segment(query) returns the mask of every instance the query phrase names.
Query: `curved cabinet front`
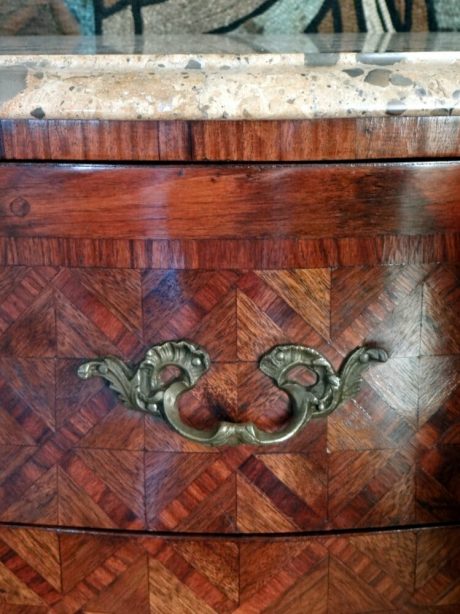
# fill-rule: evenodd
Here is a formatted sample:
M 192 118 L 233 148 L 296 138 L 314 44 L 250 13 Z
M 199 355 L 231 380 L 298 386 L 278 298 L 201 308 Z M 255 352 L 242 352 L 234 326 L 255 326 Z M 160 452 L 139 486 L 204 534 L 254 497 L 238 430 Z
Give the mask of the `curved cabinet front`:
M 208 533 L 278 533 L 409 525 L 454 520 L 458 511 L 452 470 L 455 454 L 456 405 L 459 365 L 455 302 L 458 266 L 446 264 L 425 264 L 253 270 L 233 269 L 197 270 L 21 265 L 0 269 L 0 352 L 1 480 L 0 521 L 70 527 Z M 220 422 L 249 423 L 274 437 L 290 424 L 289 396 L 261 368 L 260 358 L 277 346 L 313 348 L 337 370 L 352 349 L 366 344 L 387 349 L 391 358 L 364 371 L 360 390 L 328 416 L 312 421 L 291 438 L 268 445 L 205 446 L 172 430 L 163 420 L 127 409 L 101 378 L 79 379 L 78 368 L 91 357 L 118 356 L 127 364 L 139 364 L 150 347 L 161 345 L 172 339 L 188 339 L 206 349 L 210 367 L 178 401 L 179 420 L 188 429 L 212 432 Z M 308 392 L 315 383 L 311 371 L 298 366 L 290 372 Z M 24 253 L 23 258 L 36 258 L 38 254 Z
M 460 345 L 458 307 L 460 236 L 460 162 L 454 161 L 392 163 L 239 165 L 165 164 L 98 165 L 1 163 L 0 169 L 0 522 L 59 527 L 177 533 L 266 534 L 416 526 L 457 521 L 460 513 L 457 472 L 458 461 Z M 154 382 L 156 351 L 169 356 L 160 382 Z M 178 357 L 170 343 L 186 342 L 200 354 Z M 118 397 L 100 376 L 81 380 L 78 374 L 107 376 Z M 368 357 L 378 361 L 363 372 Z M 126 403 L 145 411 L 129 411 Z
M 2 584 L 2 610 L 7 613 L 84 612 L 108 612 L 115 614 L 133 611 L 160 614 L 197 612 L 207 614 L 286 613 L 291 614 L 341 612 L 356 614 L 367 612 L 388 612 L 455 613 L 460 607 L 458 570 L 460 545 L 460 528 L 447 528 L 378 532 L 371 534 L 347 533 L 325 536 L 270 539 L 266 537 L 222 538 L 210 537 L 139 536 L 115 534 L 0 527 L 0 543 L 3 555 Z

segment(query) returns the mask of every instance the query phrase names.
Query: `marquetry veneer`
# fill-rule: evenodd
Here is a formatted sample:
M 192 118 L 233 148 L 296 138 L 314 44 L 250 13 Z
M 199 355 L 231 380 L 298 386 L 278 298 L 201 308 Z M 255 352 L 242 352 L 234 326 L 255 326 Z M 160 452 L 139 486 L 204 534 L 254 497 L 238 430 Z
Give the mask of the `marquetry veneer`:
M 287 539 L 247 538 L 243 539 L 183 538 L 47 531 L 38 529 L 1 527 L 0 532 L 0 578 L 3 602 L 8 604 L 2 611 L 29 614 L 83 612 L 100 612 L 118 614 L 129 612 L 168 614 L 175 612 L 220 614 L 261 612 L 295 614 L 303 612 L 325 613 L 402 612 L 451 614 L 458 611 L 460 548 L 460 529 L 441 529 Z
M 304 164 L 315 156 L 296 147 L 297 163 L 279 163 L 283 158 L 254 138 L 243 152 L 229 154 L 212 124 L 188 126 L 194 157 L 170 157 L 182 164 L 83 164 L 102 157 L 88 143 L 69 122 L 72 138 L 65 142 L 62 124 L 2 122 L 0 153 L 8 160 L 0 165 L 0 524 L 0 611 L 8 612 L 191 612 L 303 614 L 310 612 L 455 612 L 460 606 L 458 576 L 460 493 L 458 481 L 460 406 L 460 161 L 449 160 L 337 163 L 325 150 L 316 157 L 330 162 Z M 211 448 L 186 440 L 154 417 L 126 409 L 101 379 L 80 380 L 77 367 L 88 360 L 113 354 L 135 365 L 152 345 L 183 338 L 199 344 L 208 351 L 212 367 L 180 402 L 184 422 L 206 429 L 220 420 L 250 422 L 267 431 L 279 429 L 289 417 L 288 398 L 258 368 L 259 357 L 276 345 L 290 343 L 309 345 L 322 353 L 337 367 L 356 346 L 368 344 L 386 348 L 391 358 L 365 372 L 360 393 L 325 419 L 312 421 L 295 437 L 279 445 Z M 34 158 L 58 162 L 18 162 L 21 138 L 29 129 L 39 136 L 35 148 L 53 142 L 53 153 L 41 148 Z M 126 124 L 123 138 L 132 144 L 132 157 L 114 155 L 114 160 L 160 160 L 146 154 Z M 187 164 L 204 158 L 248 160 L 257 141 L 253 158 L 279 164 Z M 425 148 L 425 157 L 458 155 L 460 148 L 452 135 L 442 150 Z M 165 136 L 167 124 L 136 127 Z M 291 147 L 297 130 L 311 132 L 313 124 L 292 124 Z M 100 126 L 98 147 L 110 131 L 107 123 Z M 265 127 L 271 145 L 276 122 Z M 199 130 L 206 153 L 198 155 Z M 182 125 L 174 122 L 168 127 L 175 135 Z M 97 122 L 83 128 L 97 134 Z M 116 123 L 110 138 L 120 139 Z
M 38 267 L 5 267 L 0 274 L 0 364 L 2 439 L 2 497 L 0 511 L 1 520 L 65 526 L 210 532 L 275 532 L 412 524 L 456 519 L 460 506 L 452 469 L 457 443 L 459 396 L 459 335 L 457 321 L 459 265 L 419 264 L 390 266 L 251 271 L 208 271 Z M 311 423 L 301 434 L 284 444 L 261 449 L 248 446 L 225 449 L 206 448 L 183 439 L 154 418 L 125 409 L 99 379 L 83 385 L 77 376 L 77 366 L 87 357 L 116 354 L 135 363 L 150 345 L 172 338 L 190 338 L 207 348 L 213 363 L 211 370 L 183 402 L 184 416 L 201 428 L 225 417 L 238 421 L 252 420 L 262 428 L 279 428 L 287 418 L 287 398 L 257 368 L 258 356 L 274 345 L 292 341 L 316 347 L 337 365 L 351 348 L 370 340 L 392 350 L 389 362 L 365 373 L 361 394 L 325 420 Z

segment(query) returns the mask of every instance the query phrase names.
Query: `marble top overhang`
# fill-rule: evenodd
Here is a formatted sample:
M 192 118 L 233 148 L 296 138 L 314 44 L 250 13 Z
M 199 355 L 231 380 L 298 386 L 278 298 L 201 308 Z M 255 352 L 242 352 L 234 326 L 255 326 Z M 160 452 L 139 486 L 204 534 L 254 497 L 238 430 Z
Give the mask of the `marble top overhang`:
M 23 119 L 118 119 L 128 120 L 211 119 L 297 119 L 400 115 L 460 115 L 460 33 L 412 33 L 391 35 L 353 34 L 264 37 L 260 36 L 161 36 L 150 38 L 111 39 L 106 37 L 0 37 L 0 118 Z

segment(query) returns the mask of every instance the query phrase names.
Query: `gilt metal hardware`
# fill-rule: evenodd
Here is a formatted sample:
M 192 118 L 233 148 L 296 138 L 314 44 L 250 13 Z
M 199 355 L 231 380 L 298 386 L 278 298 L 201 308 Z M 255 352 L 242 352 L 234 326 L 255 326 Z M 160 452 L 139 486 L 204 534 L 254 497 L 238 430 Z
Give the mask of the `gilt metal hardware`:
M 186 438 L 195 442 L 212 446 L 245 444 L 270 445 L 281 443 L 296 435 L 310 420 L 326 416 L 332 412 L 342 403 L 353 398 L 359 392 L 362 372 L 373 361 L 385 362 L 388 357 L 384 349 L 361 347 L 352 352 L 345 360 L 340 370 L 336 372 L 328 360 L 316 350 L 300 345 L 290 345 L 276 346 L 261 358 L 259 366 L 263 373 L 272 379 L 278 387 L 286 392 L 290 399 L 292 415 L 287 425 L 280 431 L 273 433 L 261 430 L 253 423 L 234 423 L 221 420 L 213 429 L 199 430 L 182 422 L 179 410 L 179 397 L 193 388 L 210 367 L 210 360 L 206 350 L 195 344 L 184 341 L 171 341 L 151 348 L 137 368 L 132 368 L 116 357 L 108 357 L 88 362 L 80 366 L 78 373 L 81 378 L 101 377 L 108 381 L 111 388 L 128 408 L 143 411 L 163 419 L 171 428 Z M 288 377 L 293 368 L 299 366 L 305 367 L 317 377 L 313 385 L 305 385 Z M 161 374 L 168 365 L 179 368 L 179 375 L 168 382 L 162 381 Z

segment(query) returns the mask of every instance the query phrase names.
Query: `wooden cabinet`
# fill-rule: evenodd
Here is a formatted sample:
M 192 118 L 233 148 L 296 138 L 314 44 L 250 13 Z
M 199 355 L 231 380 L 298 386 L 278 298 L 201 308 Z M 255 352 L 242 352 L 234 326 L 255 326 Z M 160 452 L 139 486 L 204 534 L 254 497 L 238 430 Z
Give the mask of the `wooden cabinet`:
M 3 122 L 0 174 L 0 599 L 4 612 L 190 612 L 302 614 L 312 612 L 456 612 L 460 606 L 458 569 L 460 548 L 458 460 L 460 335 L 459 331 L 460 169 L 458 143 L 425 142 L 425 160 L 346 162 L 345 148 L 334 158 L 321 149 L 298 152 L 297 164 L 259 145 L 252 158 L 266 163 L 250 164 L 251 139 L 239 155 L 227 155 L 235 124 L 197 124 L 189 134 L 206 149 L 210 162 L 197 164 L 171 147 L 173 163 L 126 164 L 117 154 L 98 165 L 101 141 L 120 139 L 120 124 L 88 123 L 92 141 L 78 136 L 74 122 Z M 77 369 L 83 362 L 112 354 L 136 365 L 152 345 L 182 338 L 201 345 L 209 353 L 211 368 L 181 400 L 183 422 L 203 429 L 221 421 L 250 422 L 267 431 L 277 431 L 289 420 L 289 398 L 259 368 L 260 357 L 279 344 L 300 344 L 319 350 L 337 370 L 349 352 L 364 344 L 385 348 L 390 358 L 366 371 L 360 392 L 326 418 L 311 421 L 298 435 L 279 445 L 207 447 L 184 439 L 159 419 L 127 408 L 101 379 L 80 380 Z M 34 133 L 35 161 L 16 161 L 25 135 Z M 180 134 L 186 122 L 151 125 L 160 134 Z M 131 162 L 150 159 L 132 139 Z M 254 133 L 270 135 L 277 123 L 259 123 Z M 292 122 L 292 131 L 312 131 L 312 122 Z M 432 130 L 438 118 L 424 118 L 425 130 Z M 45 130 L 52 150 L 43 151 Z M 217 164 L 226 155 L 232 162 Z

